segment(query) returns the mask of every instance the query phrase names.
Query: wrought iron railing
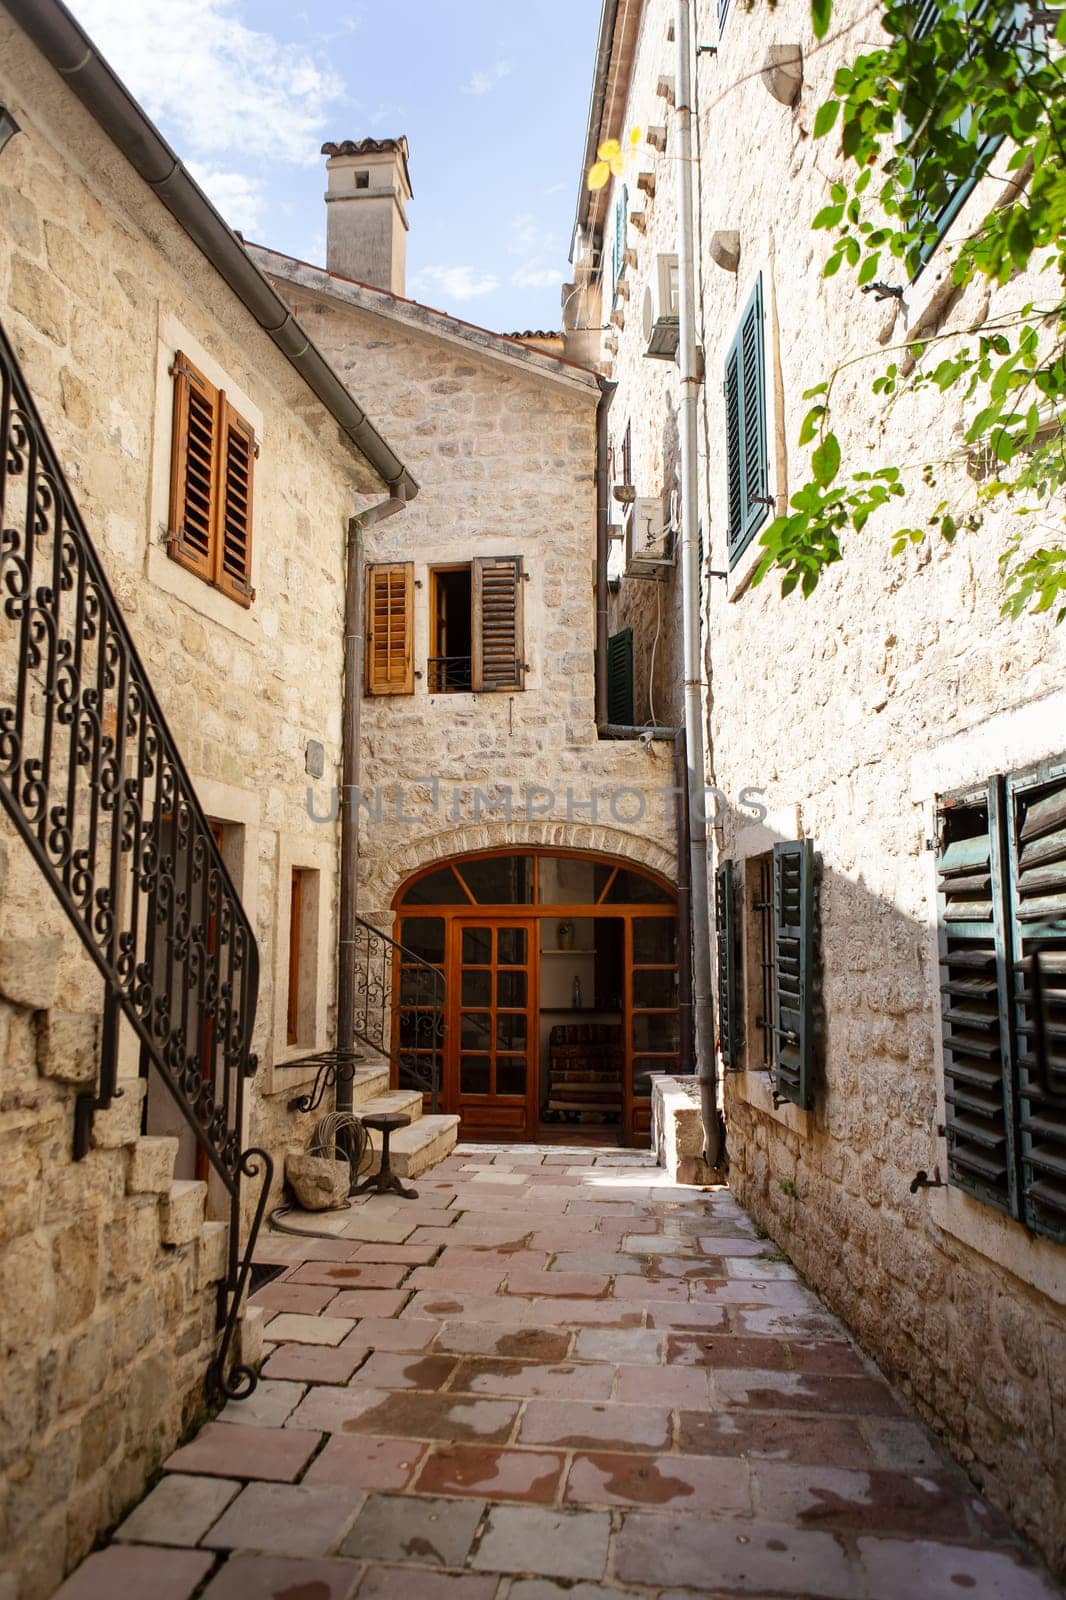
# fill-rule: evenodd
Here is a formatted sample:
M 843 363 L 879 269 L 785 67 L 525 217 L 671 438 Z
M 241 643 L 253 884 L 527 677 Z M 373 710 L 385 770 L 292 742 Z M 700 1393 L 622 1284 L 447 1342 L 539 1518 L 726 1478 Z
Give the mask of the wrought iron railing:
M 230 1215 L 228 1271 L 220 1306 L 221 1340 L 209 1383 L 228 1397 L 243 1398 L 255 1387 L 256 1373 L 229 1360 L 274 1165 L 267 1151 L 242 1147 L 245 1083 L 257 1067 L 250 1047 L 259 985 L 256 941 L 137 650 L 9 343 L 0 331 L 0 801 L 105 982 L 98 1082 L 75 1102 L 74 1157 L 79 1160 L 90 1147 L 94 1114 L 123 1094 L 117 1073 L 120 1019 L 134 1031 L 145 1063 L 157 1072 L 229 1197 Z M 240 1243 L 242 1179 L 259 1179 L 260 1193 L 243 1250 Z
M 448 656 L 432 657 L 427 659 L 429 693 L 470 691 L 472 686 L 472 656 Z
M 429 1098 L 432 1112 L 438 1111 L 445 1028 L 445 981 L 443 971 L 363 918 L 356 917 L 355 939 L 348 958 L 354 963 L 356 996 L 353 1029 L 357 1041 L 396 1064 L 398 1087 L 418 1091 Z M 284 1063 L 285 1069 L 314 1065 L 318 1069 L 311 1089 L 289 1101 L 290 1109 L 308 1112 L 315 1110 L 335 1083 L 352 1079 L 359 1064 L 367 1059 L 360 1049 L 327 1051 Z

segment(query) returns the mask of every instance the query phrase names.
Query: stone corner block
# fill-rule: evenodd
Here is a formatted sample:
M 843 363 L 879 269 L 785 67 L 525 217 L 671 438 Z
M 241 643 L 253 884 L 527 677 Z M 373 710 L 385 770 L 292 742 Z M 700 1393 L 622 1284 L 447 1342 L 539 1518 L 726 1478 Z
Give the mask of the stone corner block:
M 258 1367 L 263 1358 L 264 1331 L 268 1318 L 271 1314 L 268 1309 L 260 1306 L 246 1306 L 239 1327 L 239 1359 L 244 1365 Z
M 701 1182 L 704 1135 L 697 1079 L 658 1075 L 652 1080 L 652 1144 L 658 1161 L 677 1182 Z
M 201 1228 L 197 1274 L 197 1288 L 203 1290 L 208 1284 L 218 1282 L 225 1278 L 228 1264 L 228 1248 L 229 1225 L 222 1221 L 207 1221 Z
M 47 1010 L 55 1005 L 59 981 L 59 965 L 63 944 L 61 936 L 57 934 L 40 937 L 25 937 L 0 940 L 0 996 L 17 1005 L 33 1010 Z
M 114 1100 L 107 1110 L 96 1112 L 93 1122 L 93 1146 L 99 1149 L 114 1149 L 133 1144 L 139 1140 L 141 1127 L 141 1109 L 146 1087 L 145 1082 L 140 1078 L 123 1080 L 120 1086 L 122 1094 Z
M 171 1187 L 180 1140 L 170 1136 L 146 1136 L 138 1139 L 131 1149 L 126 1182 L 127 1193 L 149 1194 L 166 1194 Z
M 164 1201 L 161 1231 L 161 1239 L 164 1244 L 176 1247 L 190 1243 L 199 1237 L 203 1227 L 207 1193 L 207 1183 L 195 1180 L 173 1180 Z
M 36 1060 L 38 1070 L 43 1076 L 72 1084 L 90 1084 L 95 1081 L 99 1051 L 99 1016 L 86 1012 L 72 1012 L 50 1009 L 42 1012 L 37 1027 Z

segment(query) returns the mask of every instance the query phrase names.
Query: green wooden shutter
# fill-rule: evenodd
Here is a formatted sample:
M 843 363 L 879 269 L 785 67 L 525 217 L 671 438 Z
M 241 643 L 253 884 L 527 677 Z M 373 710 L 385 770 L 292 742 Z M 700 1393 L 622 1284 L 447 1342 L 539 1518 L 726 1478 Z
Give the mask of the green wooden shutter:
M 617 283 L 621 275 L 624 259 L 628 220 L 628 187 L 623 184 L 615 210 L 615 230 L 612 265 L 612 289 Z
M 810 839 L 775 843 L 773 851 L 774 1057 L 777 1093 L 805 1109 L 812 1104 L 814 937 L 814 866 L 813 847 Z
M 737 1070 L 740 1066 L 740 1010 L 738 1002 L 738 975 L 734 875 L 732 860 L 724 860 L 717 867 L 715 878 L 715 924 L 716 944 L 719 1047 L 723 1063 L 727 1069 Z
M 1009 1021 L 1009 968 L 1004 869 L 1003 783 L 997 778 L 981 789 L 947 798 L 942 807 L 937 865 L 939 955 L 941 983 L 946 1131 L 950 1182 L 1009 1214 L 1017 1214 L 1013 1081 Z
M 1012 1015 L 1017 1069 L 1017 1115 L 1021 1218 L 1031 1230 L 1066 1241 L 1066 763 L 1007 780 L 1010 833 L 1010 901 L 1013 971 Z M 1037 1054 L 1031 964 L 1034 953 L 1039 955 L 1043 1000 L 1043 1054 Z
M 769 514 L 764 330 L 762 280 L 760 275 L 746 307 L 735 338 L 726 357 L 724 383 L 726 421 L 725 436 L 728 512 L 728 546 L 731 565 L 739 558 Z
M 608 721 L 612 725 L 630 727 L 634 725 L 634 695 L 633 632 L 631 627 L 626 627 L 610 637 L 608 641 L 607 677 Z

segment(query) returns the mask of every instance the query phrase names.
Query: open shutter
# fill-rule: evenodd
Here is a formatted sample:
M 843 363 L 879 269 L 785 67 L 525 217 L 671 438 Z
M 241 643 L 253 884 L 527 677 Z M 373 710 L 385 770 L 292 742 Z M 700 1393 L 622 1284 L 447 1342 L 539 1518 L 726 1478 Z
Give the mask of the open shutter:
M 1002 780 L 995 780 L 981 790 L 945 799 L 941 813 L 937 873 L 946 1131 L 950 1182 L 997 1208 L 1016 1215 L 1016 1194 L 1006 926 L 1003 865 Z
M 813 846 L 810 839 L 775 843 L 773 852 L 774 1054 L 777 1093 L 803 1108 L 812 1104 L 814 920 Z
M 726 465 L 728 485 L 728 537 L 730 562 L 737 559 L 768 516 L 768 470 L 762 280 L 759 276 L 726 359 L 724 382 L 726 417 Z
M 522 557 L 483 557 L 473 561 L 472 688 L 480 692 L 520 690 L 524 687 Z
M 221 479 L 219 491 L 219 511 L 216 583 L 221 590 L 242 605 L 249 607 L 255 597 L 251 582 L 253 491 L 254 464 L 257 450 L 253 429 L 223 397 L 221 415 Z
M 740 1012 L 738 1003 L 737 962 L 734 873 L 732 860 L 725 860 L 718 865 L 715 877 L 715 918 L 719 1047 L 724 1066 L 728 1069 L 740 1069 Z
M 171 557 L 184 567 L 212 582 L 214 575 L 214 534 L 218 485 L 217 461 L 220 424 L 220 394 L 181 352 L 177 353 L 171 370 L 174 378 L 173 438 L 172 442 L 170 510 L 167 550 Z
M 633 658 L 633 632 L 630 626 L 609 637 L 608 643 L 607 676 L 608 722 L 616 726 L 632 727 L 634 723 Z
M 413 616 L 414 570 L 412 563 L 373 564 L 367 568 L 366 606 L 365 687 L 367 695 L 411 694 L 414 686 L 413 651 Z
M 1007 780 L 1010 821 L 1010 903 L 1013 945 L 1013 1010 L 1018 1078 L 1017 1092 L 1022 1216 L 1028 1228 L 1066 1241 L 1066 766 L 1055 771 Z M 1034 1005 L 1032 957 L 1039 958 L 1038 1012 Z

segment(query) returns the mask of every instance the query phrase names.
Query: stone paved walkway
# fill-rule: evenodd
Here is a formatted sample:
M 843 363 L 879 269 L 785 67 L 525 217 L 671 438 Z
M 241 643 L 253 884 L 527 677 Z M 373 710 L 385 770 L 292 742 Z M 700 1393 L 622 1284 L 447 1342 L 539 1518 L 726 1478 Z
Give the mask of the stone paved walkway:
M 375 1200 L 327 1220 L 335 1240 L 268 1237 L 262 1255 L 287 1269 L 256 1296 L 272 1312 L 263 1380 L 253 1400 L 229 1407 L 168 1460 L 166 1474 L 114 1537 L 61 1587 L 62 1600 L 468 1600 L 586 1600 L 623 1594 L 673 1600 L 729 1595 L 877 1600 L 1045 1600 L 1060 1593 L 727 1192 L 672 1188 L 647 1157 L 613 1150 L 464 1147 L 421 1180 L 418 1201 Z

